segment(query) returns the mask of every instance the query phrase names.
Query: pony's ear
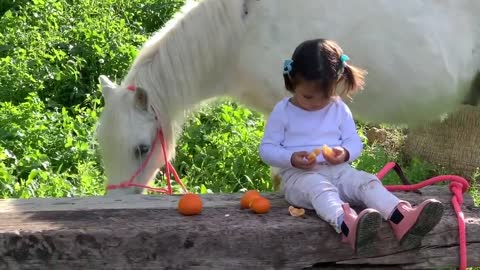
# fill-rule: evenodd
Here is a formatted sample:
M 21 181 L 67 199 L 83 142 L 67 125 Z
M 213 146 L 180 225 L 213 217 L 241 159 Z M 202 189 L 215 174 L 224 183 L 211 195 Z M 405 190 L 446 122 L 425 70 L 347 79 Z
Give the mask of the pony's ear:
M 135 91 L 135 106 L 140 109 L 146 111 L 148 111 L 148 93 L 143 88 L 139 87 L 137 87 Z
M 107 76 L 103 75 L 101 75 L 99 76 L 99 80 L 102 90 L 102 94 L 106 100 L 108 98 L 117 86 L 116 85 L 116 84 L 109 80 Z

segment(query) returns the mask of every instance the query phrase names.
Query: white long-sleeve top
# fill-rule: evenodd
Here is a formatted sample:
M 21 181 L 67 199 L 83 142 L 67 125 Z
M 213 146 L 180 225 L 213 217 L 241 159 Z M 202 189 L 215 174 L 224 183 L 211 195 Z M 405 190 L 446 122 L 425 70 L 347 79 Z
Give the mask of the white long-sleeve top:
M 283 168 L 287 168 L 292 167 L 291 161 L 291 157 L 294 152 L 303 151 L 311 152 L 314 149 L 322 146 L 325 144 L 331 147 L 342 146 L 348 151 L 350 156 L 348 162 L 355 160 L 359 157 L 363 148 L 363 145 L 356 129 L 352 114 L 348 106 L 338 97 L 334 98 L 333 101 L 323 108 L 315 111 L 307 111 L 293 104 L 288 96 L 276 104 L 267 121 L 259 149 L 259 153 L 262 160 L 267 164 L 274 167 Z M 317 162 L 325 162 L 323 155 L 317 155 Z

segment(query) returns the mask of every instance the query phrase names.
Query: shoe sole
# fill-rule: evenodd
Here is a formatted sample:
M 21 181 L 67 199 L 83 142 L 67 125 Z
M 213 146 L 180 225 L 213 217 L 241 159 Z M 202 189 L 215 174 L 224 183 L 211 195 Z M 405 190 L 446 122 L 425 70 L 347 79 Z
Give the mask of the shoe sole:
M 420 246 L 422 241 L 423 237 L 433 229 L 440 221 L 443 215 L 444 208 L 442 204 L 438 201 L 432 201 L 425 205 L 416 222 L 405 235 L 401 240 L 400 243 L 403 248 L 411 249 Z
M 375 248 L 374 244 L 375 240 L 378 230 L 381 226 L 382 218 L 379 212 L 371 212 L 361 216 L 358 225 L 356 239 L 356 254 L 360 256 L 366 256 L 371 255 L 375 253 Z

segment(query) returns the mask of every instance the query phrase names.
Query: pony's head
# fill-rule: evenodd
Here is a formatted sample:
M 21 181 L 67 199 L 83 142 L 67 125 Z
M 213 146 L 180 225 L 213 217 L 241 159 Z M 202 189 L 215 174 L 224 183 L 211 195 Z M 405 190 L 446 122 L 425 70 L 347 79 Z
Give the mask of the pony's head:
M 126 86 L 120 86 L 110 81 L 107 77 L 102 75 L 99 78 L 105 103 L 105 105 L 100 117 L 99 124 L 97 128 L 97 136 L 104 165 L 105 171 L 109 184 L 119 184 L 130 179 L 141 167 L 147 157 L 151 155 L 150 159 L 144 166 L 133 182 L 145 185 L 153 178 L 158 168 L 164 165 L 163 154 L 159 141 L 155 146 L 153 151 L 150 155 L 153 146 L 156 139 L 157 131 L 159 127 L 156 118 L 156 113 L 149 99 L 148 91 L 140 87 Z M 117 189 L 112 193 L 127 193 L 140 192 L 141 189 L 131 188 Z

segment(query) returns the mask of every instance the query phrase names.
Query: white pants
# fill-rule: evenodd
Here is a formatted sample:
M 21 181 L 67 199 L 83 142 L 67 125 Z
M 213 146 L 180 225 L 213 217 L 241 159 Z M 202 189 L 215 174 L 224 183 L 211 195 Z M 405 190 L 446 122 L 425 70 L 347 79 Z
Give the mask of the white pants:
M 375 175 L 362 171 L 356 170 L 347 163 L 343 163 L 338 165 L 318 165 L 312 170 L 305 170 L 293 168 L 285 169 L 280 172 L 282 178 L 281 189 L 285 195 L 285 198 L 291 205 L 307 209 L 314 209 L 318 216 L 333 226 L 339 232 L 337 224 L 337 219 L 344 212 L 341 206 L 344 202 L 354 205 L 372 208 L 380 212 L 384 219 L 388 219 L 400 200 L 386 189 L 380 181 Z

